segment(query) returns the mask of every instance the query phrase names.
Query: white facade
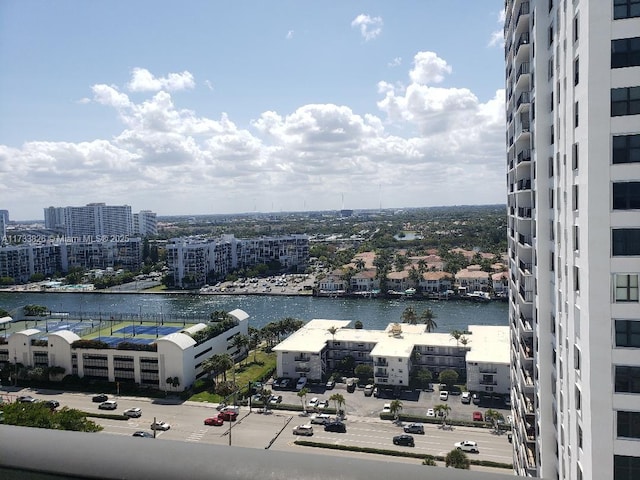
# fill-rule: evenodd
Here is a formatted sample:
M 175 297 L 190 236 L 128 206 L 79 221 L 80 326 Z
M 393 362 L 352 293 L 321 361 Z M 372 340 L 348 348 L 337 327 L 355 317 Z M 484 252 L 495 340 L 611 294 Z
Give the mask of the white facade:
M 142 236 L 150 236 L 157 235 L 157 214 L 148 210 L 143 210 L 138 213 L 133 215 L 133 223 L 134 221 L 133 230 L 134 234 Z
M 640 68 L 639 64 L 640 6 L 636 0 L 506 0 L 505 7 L 506 116 L 510 298 L 514 467 L 517 474 L 562 479 L 636 479 L 640 470 L 640 380 L 639 329 L 638 278 L 640 271 L 640 222 L 638 198 L 640 190 Z
M 509 369 L 509 328 L 497 326 L 470 326 L 466 337 L 469 341 L 466 346 L 456 342 L 448 333 L 426 332 L 426 326 L 392 323 L 384 330 L 354 329 L 349 327 L 351 322 L 347 320 L 314 319 L 272 349 L 277 353 L 277 376 L 297 378 L 303 375 L 312 380 L 321 380 L 335 369 L 344 356 L 352 356 L 357 364 L 372 365 L 375 384 L 390 386 L 408 386 L 411 370 L 415 367 L 428 368 L 434 375 L 447 368 L 462 371 L 471 368 L 472 372 L 483 373 L 473 377 L 473 391 L 507 394 L 510 388 Z M 335 327 L 335 333 L 329 330 Z
M 8 337 L 6 344 L 0 344 L 0 361 L 14 364 L 19 363 L 27 367 L 42 366 L 57 366 L 65 369 L 65 374 L 76 374 L 81 377 L 89 376 L 112 382 L 121 381 L 130 381 L 164 390 L 170 390 L 174 388 L 165 381 L 176 376 L 180 381 L 179 391 L 193 384 L 197 378 L 203 377 L 202 362 L 213 355 L 228 353 L 233 357 L 237 353 L 232 345 L 233 338 L 239 334 L 248 335 L 248 313 L 238 309 L 228 313 L 237 321 L 237 325 L 217 336 L 198 345 L 188 333 L 203 328 L 206 324 L 198 324 L 178 332 L 160 337 L 154 342 L 157 346 L 157 350 L 136 350 L 77 348 L 72 347 L 73 342 L 82 338 L 68 330 L 46 333 L 34 328 L 15 333 Z

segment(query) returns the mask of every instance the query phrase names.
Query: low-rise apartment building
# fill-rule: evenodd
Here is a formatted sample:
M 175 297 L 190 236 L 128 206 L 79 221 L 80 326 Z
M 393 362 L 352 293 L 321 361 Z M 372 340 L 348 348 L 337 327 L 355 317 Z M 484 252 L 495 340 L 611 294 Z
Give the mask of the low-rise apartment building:
M 453 369 L 468 376 L 468 389 L 475 391 L 507 394 L 509 390 L 509 328 L 505 326 L 469 326 L 465 342 L 457 341 L 448 333 L 426 332 L 426 325 L 389 324 L 385 330 L 358 329 L 350 328 L 350 320 L 313 319 L 273 349 L 277 354 L 277 375 L 281 377 L 304 377 L 319 381 L 323 380 L 334 371 L 345 357 L 352 356 L 355 365 L 365 364 L 373 367 L 375 384 L 391 386 L 408 386 L 411 372 L 416 367 L 429 369 L 434 375 L 445 369 Z

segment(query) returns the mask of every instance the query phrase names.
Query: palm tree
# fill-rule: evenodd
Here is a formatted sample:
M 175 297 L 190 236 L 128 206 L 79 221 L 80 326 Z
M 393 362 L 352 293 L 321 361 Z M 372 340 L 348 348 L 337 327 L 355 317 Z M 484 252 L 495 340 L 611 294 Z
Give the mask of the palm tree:
M 485 413 L 485 421 L 488 421 L 492 423 L 493 427 L 497 432 L 498 429 L 498 422 L 499 420 L 503 420 L 504 418 L 502 414 L 496 410 L 492 409 L 488 409 Z
M 327 330 L 332 336 L 332 340 L 335 340 L 335 335 L 339 328 L 335 326 L 332 326 L 327 329 Z
M 217 383 L 219 372 L 220 374 L 220 355 L 215 354 L 210 357 L 206 359 L 202 362 L 202 370 L 207 373 L 209 377 L 213 375 L 215 378 L 216 383 Z
M 457 346 L 459 346 L 459 342 L 460 338 L 463 334 L 463 332 L 459 330 L 453 330 L 450 334 L 451 338 L 455 339 L 456 341 Z
M 402 401 L 395 399 L 397 400 L 393 400 L 390 404 L 390 412 L 394 417 L 394 421 L 397 422 L 399 417 L 399 415 L 403 408 L 403 404 Z
M 306 412 L 306 397 L 309 392 L 309 391 L 306 387 L 301 389 L 301 390 L 297 392 L 297 396 L 301 399 L 303 412 Z
M 360 271 L 364 269 L 365 265 L 365 263 L 363 259 L 360 258 L 355 261 L 355 264 L 357 271 Z
M 330 401 L 334 402 L 336 413 L 338 416 L 338 413 L 341 409 L 342 406 L 346 404 L 345 399 L 343 395 L 338 393 L 334 393 L 336 394 L 331 395 L 329 399 Z
M 416 313 L 414 308 L 411 306 L 407 307 L 406 307 L 402 314 L 402 317 L 403 323 L 408 323 L 413 325 L 417 324 L 417 321 L 418 317 Z
M 267 411 L 269 403 L 269 400 L 272 394 L 272 391 L 268 389 L 263 389 L 260 393 L 260 400 L 263 405 L 264 411 Z
M 226 382 L 227 380 L 227 371 L 234 366 L 234 361 L 229 354 L 226 353 L 219 356 L 219 370 L 223 376 L 223 381 Z
M 459 340 L 460 344 L 462 344 L 464 348 L 465 347 L 471 342 L 471 341 L 472 340 L 465 336 L 461 336 Z
M 257 361 L 256 355 L 261 339 L 261 331 L 253 327 L 248 327 L 249 339 L 249 343 L 248 347 L 253 350 L 253 362 L 256 363 Z
M 430 308 L 425 309 L 420 316 L 420 318 L 426 326 L 426 331 L 431 332 L 436 329 L 438 325 L 434 320 L 437 317 Z
M 232 340 L 231 344 L 233 348 L 237 349 L 239 354 L 240 358 L 242 358 L 245 349 L 249 344 L 250 341 L 248 336 L 243 334 L 237 334 Z
M 444 426 L 446 423 L 446 419 L 451 410 L 450 406 L 446 404 L 439 404 L 434 407 L 435 414 L 439 416 L 441 412 L 442 414 L 442 425 Z

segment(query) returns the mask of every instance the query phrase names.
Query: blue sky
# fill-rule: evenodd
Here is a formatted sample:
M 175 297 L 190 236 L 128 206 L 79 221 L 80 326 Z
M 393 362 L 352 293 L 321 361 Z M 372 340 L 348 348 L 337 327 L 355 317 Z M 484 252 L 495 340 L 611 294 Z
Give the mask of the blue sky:
M 132 205 L 133 210 L 151 209 L 162 215 L 364 208 L 505 203 L 504 78 L 501 10 L 504 0 L 326 1 L 114 1 L 110 2 L 5 0 L 0 5 L 0 208 L 9 209 L 12 219 L 39 219 L 45 206 L 83 205 L 92 202 Z

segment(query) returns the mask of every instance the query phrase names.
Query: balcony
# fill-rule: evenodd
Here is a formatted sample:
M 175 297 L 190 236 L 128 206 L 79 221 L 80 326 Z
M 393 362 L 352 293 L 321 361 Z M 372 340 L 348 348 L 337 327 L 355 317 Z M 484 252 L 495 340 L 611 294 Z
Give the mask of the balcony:
M 302 355 L 300 356 L 298 356 L 294 357 L 294 361 L 299 362 L 307 362 L 311 360 L 311 358 L 310 356 Z
M 531 235 L 527 235 L 519 234 L 518 237 L 518 243 L 524 246 L 531 246 L 532 242 L 532 237 Z
M 522 75 L 528 75 L 530 72 L 530 66 L 529 62 L 525 62 L 520 65 L 516 74 L 516 83 Z
M 526 105 L 528 106 L 530 102 L 530 96 L 529 92 L 523 92 L 518 99 L 516 103 L 516 108 L 520 107 L 522 105 Z
M 306 366 L 296 366 L 295 368 L 295 372 L 298 373 L 307 373 L 311 371 L 311 368 Z
M 520 260 L 518 265 L 520 270 L 523 274 L 529 275 L 531 272 L 532 264 L 530 263 L 526 263 Z
M 480 380 L 479 383 L 480 385 L 495 386 L 497 385 L 497 381 L 491 380 Z
M 517 156 L 517 162 L 515 163 L 519 164 L 522 162 L 527 161 L 527 162 L 531 160 L 531 153 L 529 149 L 525 149 L 527 150 L 522 150 Z
M 525 218 L 532 218 L 532 209 L 530 208 L 525 208 L 522 207 L 518 208 L 518 217 Z
M 380 377 L 385 378 L 389 377 L 389 374 L 385 371 L 376 371 L 374 375 L 376 377 Z
M 532 302 L 533 300 L 533 292 L 530 290 L 525 290 L 525 288 L 521 286 L 519 290 L 520 295 L 525 302 Z
M 374 366 L 379 367 L 384 367 L 388 366 L 388 361 L 386 360 L 377 360 L 374 362 Z
M 528 1 L 522 3 L 518 12 L 515 23 L 517 29 L 517 27 L 521 19 L 523 20 L 523 21 L 527 19 L 530 12 L 529 3 Z
M 521 34 L 516 45 L 516 57 L 520 52 L 520 47 L 524 45 L 524 46 L 528 46 L 530 42 L 529 32 L 523 32 L 525 33 Z
M 522 179 L 517 182 L 517 190 L 520 191 L 527 190 L 531 190 L 531 179 Z

